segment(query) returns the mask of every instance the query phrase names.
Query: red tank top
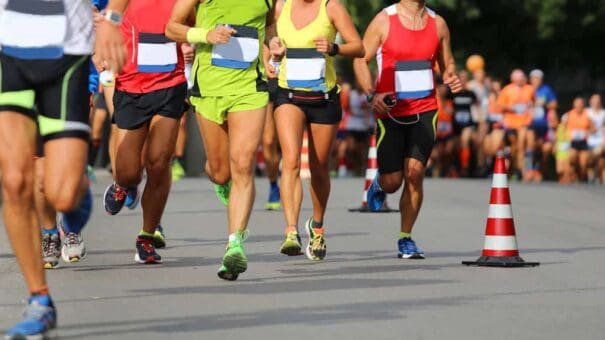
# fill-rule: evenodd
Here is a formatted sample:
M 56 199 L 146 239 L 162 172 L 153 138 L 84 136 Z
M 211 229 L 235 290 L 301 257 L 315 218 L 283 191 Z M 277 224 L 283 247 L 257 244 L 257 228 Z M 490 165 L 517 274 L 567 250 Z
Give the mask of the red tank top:
M 168 39 L 164 34 L 165 29 L 176 0 L 131 0 L 124 15 L 121 30 L 128 52 L 128 59 L 121 74 L 116 77 L 116 89 L 131 93 L 147 93 L 176 86 L 187 81 L 184 74 L 184 60 L 179 44 Z
M 436 20 L 436 14 L 427 7 L 428 19 L 425 29 L 416 31 L 405 28 L 398 17 L 396 4 L 384 9 L 389 16 L 389 32 L 386 40 L 379 50 L 377 57 L 379 73 L 377 79 L 376 93 L 395 93 L 398 98 L 397 104 L 390 112 L 391 116 L 396 117 L 407 116 L 437 110 L 437 103 L 435 89 L 435 81 L 433 71 L 439 51 L 440 42 L 437 31 Z M 385 118 L 389 116 L 377 114 L 377 118 Z

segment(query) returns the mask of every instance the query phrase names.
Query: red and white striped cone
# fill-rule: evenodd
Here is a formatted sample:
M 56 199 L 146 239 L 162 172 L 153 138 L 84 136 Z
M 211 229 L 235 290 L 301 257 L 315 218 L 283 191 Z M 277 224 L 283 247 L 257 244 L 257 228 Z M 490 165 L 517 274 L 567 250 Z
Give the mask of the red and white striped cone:
M 309 159 L 308 138 L 308 134 L 305 130 L 301 152 L 301 159 L 300 178 L 303 179 L 310 179 L 311 175 L 309 165 Z
M 478 266 L 501 267 L 517 267 L 538 266 L 539 262 L 526 262 L 520 257 L 517 243 L 509 189 L 508 184 L 505 160 L 503 154 L 498 154 L 495 164 L 490 200 L 489 214 L 486 225 L 484 248 L 481 257 L 475 261 L 463 261 L 463 265 Z
M 352 208 L 348 210 L 351 212 L 374 212 L 369 209 L 367 201 L 367 191 L 378 172 L 377 149 L 376 136 L 372 135 L 370 139 L 370 144 L 368 152 L 368 165 L 366 170 L 364 187 L 361 206 L 358 208 Z M 380 211 L 376 212 L 398 212 L 398 210 L 393 209 L 389 208 L 386 200 L 385 203 Z

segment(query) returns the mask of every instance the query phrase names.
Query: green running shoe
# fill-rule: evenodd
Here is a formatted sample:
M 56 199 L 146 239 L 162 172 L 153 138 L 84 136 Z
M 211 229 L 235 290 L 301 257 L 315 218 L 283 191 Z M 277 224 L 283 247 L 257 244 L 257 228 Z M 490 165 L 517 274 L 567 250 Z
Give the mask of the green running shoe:
M 237 279 L 239 275 L 247 270 L 247 258 L 244 250 L 243 243 L 248 236 L 247 232 L 242 233 L 239 231 L 229 236 L 229 244 L 226 252 L 223 258 L 222 264 L 217 274 L 222 279 L 229 281 L 233 281 Z
M 316 233 L 313 228 L 313 219 L 311 218 L 305 223 L 305 228 L 307 232 L 309 237 L 309 241 L 305 251 L 307 258 L 313 261 L 320 261 L 324 259 L 326 255 L 326 247 L 324 235 L 319 233 Z
M 176 159 L 174 159 L 172 163 L 171 171 L 172 173 L 172 182 L 176 182 L 183 178 L 186 174 L 184 169 L 180 162 Z
M 163 227 L 160 225 L 158 225 L 154 233 L 153 238 L 153 243 L 155 248 L 160 249 L 165 248 L 166 246 L 166 240 L 165 235 L 163 231 Z
M 302 255 L 301 248 L 302 250 L 301 239 L 297 232 L 288 232 L 281 246 L 280 253 L 290 256 L 295 256 Z
M 226 184 L 222 185 L 214 184 L 215 192 L 219 200 L 220 201 L 226 206 L 228 206 L 229 202 L 229 197 L 232 185 L 232 181 L 231 180 Z

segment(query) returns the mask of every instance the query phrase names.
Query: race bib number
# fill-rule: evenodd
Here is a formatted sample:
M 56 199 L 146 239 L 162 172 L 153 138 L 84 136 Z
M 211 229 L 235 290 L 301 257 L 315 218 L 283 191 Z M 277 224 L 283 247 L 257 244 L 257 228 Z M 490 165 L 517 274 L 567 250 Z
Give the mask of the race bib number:
M 258 31 L 255 27 L 232 25 L 227 25 L 237 31 L 235 35 L 231 37 L 228 43 L 224 44 L 218 44 L 213 46 L 211 60 L 212 65 L 219 67 L 234 69 L 247 69 L 251 67 L 256 59 L 258 61 L 260 49 Z
M 546 114 L 546 112 L 543 106 L 537 106 L 534 108 L 533 115 L 533 119 L 536 120 L 542 120 L 545 118 Z
M 453 131 L 453 125 L 451 122 L 447 121 L 438 121 L 437 126 L 437 131 L 441 134 L 447 134 Z
M 63 47 L 67 30 L 67 21 L 64 0 L 8 0 L 4 12 L 0 17 L 0 42 L 3 54 L 20 59 L 60 59 L 64 54 Z
M 286 61 L 286 77 L 289 88 L 315 88 L 320 86 L 325 83 L 325 78 L 326 60 L 325 56 L 314 48 L 304 48 L 296 49 L 292 48 L 287 50 Z
M 571 137 L 572 141 L 582 141 L 586 139 L 587 135 L 586 131 L 578 129 L 575 129 L 571 131 Z
M 397 99 L 401 100 L 426 98 L 432 94 L 434 89 L 434 76 L 431 61 L 397 61 L 395 68 L 395 88 Z
M 457 123 L 462 124 L 467 124 L 471 122 L 472 118 L 472 116 L 470 112 L 466 111 L 457 111 L 455 114 L 455 118 Z
M 503 121 L 503 114 L 501 113 L 489 113 L 488 116 L 489 121 L 493 123 L 497 123 Z
M 139 33 L 139 37 L 137 55 L 137 68 L 139 73 L 168 73 L 175 70 L 178 60 L 177 43 L 169 39 L 163 33 Z
M 513 105 L 513 111 L 517 114 L 524 114 L 527 112 L 528 106 L 525 104 L 517 104 Z

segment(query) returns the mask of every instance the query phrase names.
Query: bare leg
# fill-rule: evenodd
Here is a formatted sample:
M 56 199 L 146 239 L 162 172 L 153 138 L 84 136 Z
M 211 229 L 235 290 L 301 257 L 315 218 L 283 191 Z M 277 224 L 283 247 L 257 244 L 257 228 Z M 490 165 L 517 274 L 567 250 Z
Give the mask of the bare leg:
M 228 183 L 231 178 L 231 174 L 229 160 L 229 137 L 227 124 L 219 125 L 204 118 L 200 113 L 196 114 L 202 138 L 204 142 L 205 153 L 207 158 L 205 166 L 205 171 L 213 183 L 221 185 Z
M 405 182 L 404 189 L 400 200 L 401 220 L 401 231 L 405 233 L 411 233 L 421 208 L 423 200 L 423 184 L 425 169 L 425 167 L 422 162 L 414 159 L 406 159 L 404 172 Z
M 273 108 L 273 104 L 269 103 L 267 107 L 267 111 L 262 140 L 263 155 L 266 166 L 266 173 L 268 178 L 271 183 L 277 183 L 279 171 L 279 158 L 276 132 L 276 128 Z
M 329 164 L 333 143 L 338 129 L 338 125 L 314 124 L 309 124 L 309 160 L 311 176 L 311 196 L 313 203 L 313 220 L 319 223 L 323 223 L 325 212 L 331 189 L 329 171 Z

